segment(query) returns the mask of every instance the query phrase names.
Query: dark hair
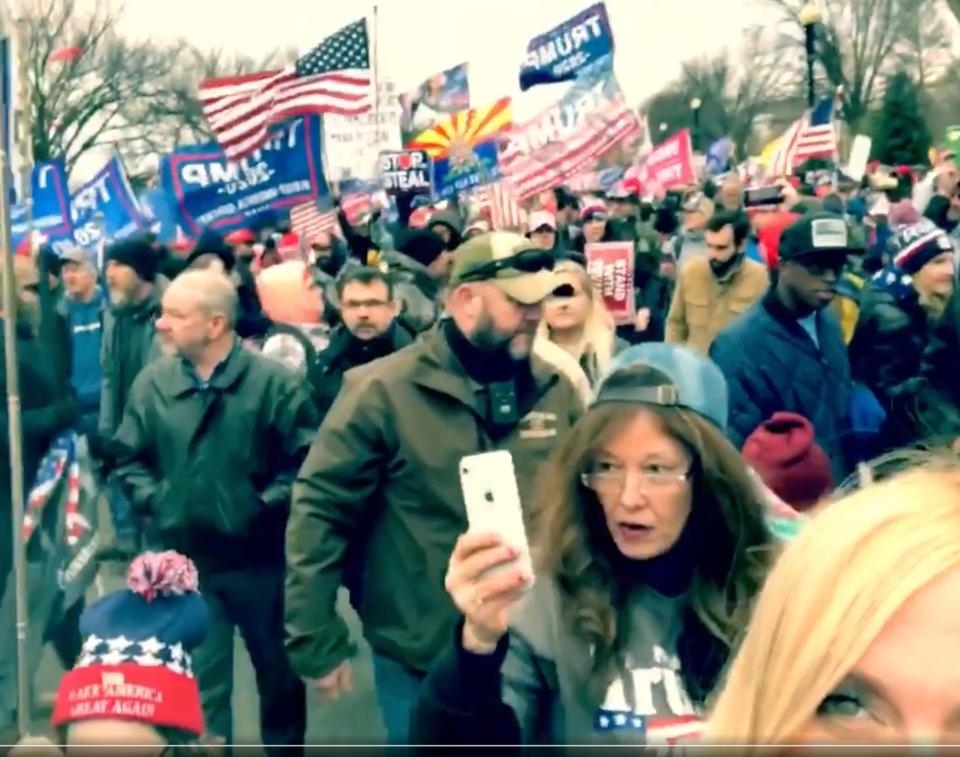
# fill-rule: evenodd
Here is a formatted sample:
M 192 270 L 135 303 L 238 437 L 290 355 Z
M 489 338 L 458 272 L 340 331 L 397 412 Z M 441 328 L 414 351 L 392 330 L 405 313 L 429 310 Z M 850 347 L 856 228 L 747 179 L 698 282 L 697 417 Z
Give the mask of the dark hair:
M 393 298 L 393 283 L 391 277 L 386 273 L 378 268 L 370 266 L 351 266 L 343 269 L 337 278 L 335 286 L 338 299 L 342 299 L 344 289 L 351 283 L 359 283 L 365 285 L 381 282 L 386 286 L 389 300 Z
M 558 212 L 570 208 L 577 210 L 579 207 L 579 202 L 576 196 L 571 193 L 564 187 L 556 187 L 554 191 Z
M 718 232 L 727 226 L 733 227 L 734 243 L 737 248 L 745 241 L 750 231 L 750 223 L 746 214 L 739 210 L 732 211 L 728 210 L 724 210 L 713 215 L 707 223 L 706 229 L 711 232 Z
M 597 405 L 588 410 L 551 454 L 538 481 L 535 520 L 535 543 L 546 548 L 538 550 L 538 569 L 555 578 L 561 597 L 561 622 L 586 645 L 592 647 L 592 668 L 587 672 L 590 695 L 600 701 L 611 680 L 622 670 L 628 631 L 622 607 L 629 589 L 623 577 L 630 573 L 612 539 L 596 494 L 581 482 L 581 473 L 604 442 L 625 428 L 640 411 L 653 414 L 664 432 L 685 446 L 693 458 L 691 483 L 693 507 L 680 539 L 672 549 L 691 574 L 685 598 L 677 650 L 686 691 L 695 703 L 705 703 L 747 626 L 750 609 L 771 561 L 773 540 L 765 522 L 766 506 L 759 488 L 736 449 L 717 426 L 687 408 L 611 403 Z M 607 379 L 607 383 L 629 382 L 631 386 L 659 386 L 665 382 L 664 374 L 646 366 L 621 371 Z

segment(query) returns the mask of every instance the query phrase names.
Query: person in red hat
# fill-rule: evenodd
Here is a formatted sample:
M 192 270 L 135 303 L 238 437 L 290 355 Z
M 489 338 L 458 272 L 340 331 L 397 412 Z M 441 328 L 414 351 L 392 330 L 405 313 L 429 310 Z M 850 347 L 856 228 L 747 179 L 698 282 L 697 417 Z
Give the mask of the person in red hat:
M 798 414 L 787 412 L 777 412 L 759 426 L 745 441 L 742 451 L 742 456 L 773 492 L 794 509 L 800 511 L 808 510 L 834 489 L 835 483 L 832 475 L 830 461 L 814 440 L 813 427 L 809 420 Z
M 241 228 L 226 235 L 225 240 L 233 249 L 236 260 L 239 266 L 251 270 L 255 255 L 254 247 L 253 246 L 256 242 L 256 236 L 253 231 L 247 228 Z

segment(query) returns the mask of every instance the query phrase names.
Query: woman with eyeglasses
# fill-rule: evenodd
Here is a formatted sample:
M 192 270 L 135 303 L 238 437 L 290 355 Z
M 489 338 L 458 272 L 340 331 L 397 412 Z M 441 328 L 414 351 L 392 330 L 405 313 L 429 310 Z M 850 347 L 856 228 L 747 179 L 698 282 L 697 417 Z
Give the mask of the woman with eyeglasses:
M 445 586 L 462 616 L 451 642 L 427 677 L 412 722 L 415 743 L 512 744 L 655 743 L 696 738 L 702 728 L 700 714 L 745 625 L 749 608 L 766 572 L 772 539 L 766 525 L 764 498 L 733 445 L 724 436 L 727 412 L 726 383 L 716 366 L 680 345 L 646 344 L 621 352 L 600 384 L 590 408 L 556 449 L 543 470 L 531 529 L 535 576 L 526 575 L 512 562 L 517 554 L 491 534 L 467 532 L 460 537 L 449 562 Z
M 960 470 L 955 459 L 935 456 L 885 480 L 856 490 L 819 511 L 778 559 L 757 601 L 747 633 L 719 690 L 705 739 L 712 744 L 737 744 L 739 755 L 761 746 L 763 753 L 799 753 L 805 746 L 902 745 L 904 754 L 915 750 L 938 754 L 937 745 L 960 745 L 960 657 L 956 654 L 960 612 Z
M 554 271 L 557 277 L 558 289 L 544 302 L 543 315 L 536 338 L 554 342 L 575 358 L 583 369 L 591 384 L 595 384 L 608 368 L 615 353 L 628 345 L 617 337 L 613 320 L 606 308 L 600 293 L 595 289 L 588 273 L 582 266 L 572 261 L 561 261 L 555 267 Z

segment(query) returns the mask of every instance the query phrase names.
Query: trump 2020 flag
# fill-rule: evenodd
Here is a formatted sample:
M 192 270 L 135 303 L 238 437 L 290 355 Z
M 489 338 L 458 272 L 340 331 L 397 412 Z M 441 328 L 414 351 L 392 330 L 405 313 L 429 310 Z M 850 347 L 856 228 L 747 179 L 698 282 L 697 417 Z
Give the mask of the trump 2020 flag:
M 519 73 L 520 90 L 524 91 L 536 85 L 574 80 L 587 67 L 604 59 L 611 61 L 614 48 L 612 32 L 604 3 L 600 2 L 588 8 L 549 31 L 534 38 L 528 44 L 526 57 Z

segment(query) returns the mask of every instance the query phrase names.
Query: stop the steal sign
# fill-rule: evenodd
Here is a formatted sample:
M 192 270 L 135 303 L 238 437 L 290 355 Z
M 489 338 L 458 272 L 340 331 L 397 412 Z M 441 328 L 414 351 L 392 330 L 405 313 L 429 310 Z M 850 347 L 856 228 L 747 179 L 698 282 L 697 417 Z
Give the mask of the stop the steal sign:
M 382 182 L 385 191 L 389 194 L 432 194 L 433 172 L 432 160 L 425 150 L 404 150 L 398 151 L 381 152 L 380 157 Z

